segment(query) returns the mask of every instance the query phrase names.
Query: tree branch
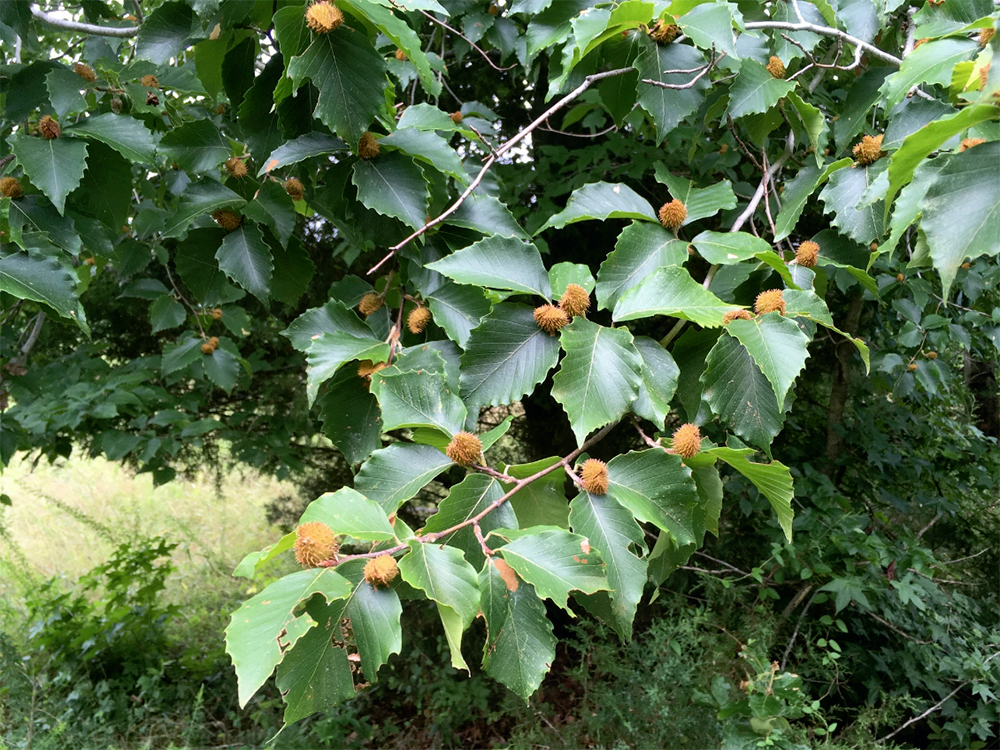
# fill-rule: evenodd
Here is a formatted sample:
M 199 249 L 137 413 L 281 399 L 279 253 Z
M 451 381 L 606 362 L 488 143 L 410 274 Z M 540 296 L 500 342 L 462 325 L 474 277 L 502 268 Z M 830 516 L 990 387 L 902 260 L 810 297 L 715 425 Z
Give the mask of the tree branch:
M 481 182 L 492 165 L 502 156 L 548 119 L 554 113 L 583 94 L 593 83 L 629 72 L 634 68 L 628 67 L 587 76 L 580 85 L 553 105 L 512 138 L 497 148 L 486 160 L 476 177 L 461 195 L 450 207 L 400 242 L 389 248 L 389 252 L 374 266 L 366 274 L 371 275 L 387 262 L 402 248 L 456 212 Z
M 807 22 L 800 22 L 796 23 L 775 21 L 759 21 L 745 23 L 746 29 L 782 29 L 790 31 L 810 31 L 817 34 L 838 38 L 857 47 L 862 47 L 871 54 L 898 67 L 903 63 L 901 59 L 845 32 L 829 27 L 821 26 Z
M 48 24 L 61 29 L 94 35 L 121 38 L 128 38 L 135 37 L 139 32 L 139 27 L 108 27 L 58 18 L 47 13 L 32 5 L 31 12 L 34 17 Z
M 516 65 L 508 67 L 499 67 L 488 57 L 488 53 L 482 49 L 463 34 L 446 23 L 438 19 L 430 13 L 422 9 L 418 9 L 420 13 L 431 21 L 461 38 L 480 54 L 493 69 L 499 72 L 505 72 L 513 69 Z
M 605 437 L 618 423 L 613 423 L 603 428 L 586 441 L 578 448 L 557 462 L 528 477 L 516 481 L 513 487 L 479 513 L 447 529 L 429 534 L 415 537 L 411 542 L 434 543 L 440 539 L 472 525 L 474 532 L 478 529 L 480 521 L 507 501 L 523 488 L 554 471 L 568 469 L 571 463 L 580 455 Z M 408 549 L 410 544 L 402 544 L 389 548 L 361 554 L 344 556 L 322 563 L 320 567 L 333 567 L 348 560 L 365 559 L 385 555 L 392 555 Z M 485 540 L 480 539 L 480 544 L 485 546 Z

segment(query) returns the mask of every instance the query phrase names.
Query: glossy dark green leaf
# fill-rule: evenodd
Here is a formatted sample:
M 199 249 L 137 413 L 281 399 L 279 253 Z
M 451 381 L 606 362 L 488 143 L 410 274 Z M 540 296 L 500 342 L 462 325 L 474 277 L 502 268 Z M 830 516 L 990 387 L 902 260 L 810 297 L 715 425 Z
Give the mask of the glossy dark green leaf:
M 639 521 L 651 523 L 670 533 L 680 545 L 696 541 L 696 536 L 694 515 L 699 501 L 696 487 L 689 468 L 684 466 L 679 456 L 671 455 L 660 449 L 650 449 L 617 456 L 608 463 L 609 482 L 608 495 L 630 511 Z
M 656 224 L 635 221 L 622 231 L 614 249 L 602 264 L 598 273 L 596 291 L 600 309 L 613 309 L 623 293 L 634 287 L 658 268 L 666 266 L 680 266 L 687 258 L 687 244 Z
M 452 464 L 444 453 L 430 446 L 411 444 L 396 443 L 380 450 L 376 450 L 362 466 L 355 479 L 355 489 L 376 502 L 388 513 L 394 513 L 402 503 L 409 499 Z
M 551 291 L 548 276 L 538 250 L 534 245 L 515 238 L 492 236 L 484 239 L 426 266 L 461 284 L 468 284 L 537 295 L 550 299 Z
M 270 283 L 273 270 L 273 258 L 260 230 L 256 225 L 246 221 L 237 228 L 226 235 L 216 254 L 221 270 L 242 287 L 262 301 L 266 303 L 269 296 Z
M 419 167 L 409 158 L 399 153 L 385 153 L 369 161 L 358 161 L 354 167 L 352 181 L 358 188 L 358 199 L 367 207 L 375 210 L 384 215 L 399 219 L 412 228 L 416 229 L 424 225 L 428 218 L 427 210 L 429 197 L 427 184 Z

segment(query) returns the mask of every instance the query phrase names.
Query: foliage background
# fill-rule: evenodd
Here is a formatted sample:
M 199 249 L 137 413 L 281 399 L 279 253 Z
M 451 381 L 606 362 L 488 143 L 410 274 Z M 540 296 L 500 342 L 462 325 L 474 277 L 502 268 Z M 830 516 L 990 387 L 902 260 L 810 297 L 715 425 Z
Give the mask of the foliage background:
M 219 485 L 243 466 L 296 484 L 269 502 L 265 519 L 288 531 L 314 497 L 353 484 L 357 465 L 383 444 L 378 426 L 345 432 L 344 403 L 374 403 L 342 361 L 383 357 L 430 340 L 442 356 L 409 352 L 463 398 L 479 433 L 515 417 L 488 457 L 496 467 L 570 454 L 590 431 L 635 410 L 654 439 L 691 420 L 718 446 L 737 436 L 790 469 L 795 533 L 789 541 L 757 484 L 723 465 L 717 536 L 703 531 L 677 556 L 676 528 L 641 527 L 648 540 L 623 547 L 652 571 L 629 644 L 581 609 L 579 620 L 544 604 L 559 641 L 550 675 L 526 704 L 481 673 L 476 648 L 487 634 L 477 620 L 460 651 L 472 674 L 463 676 L 427 600 L 402 607 L 403 641 L 367 692 L 286 729 L 281 743 L 304 746 L 470 745 L 639 746 L 651 739 L 686 746 L 869 746 L 879 739 L 921 746 L 992 747 L 997 744 L 997 524 L 1000 193 L 992 42 L 980 35 L 997 23 L 992 2 L 630 2 L 607 8 L 578 2 L 408 3 L 405 11 L 354 0 L 339 36 L 310 34 L 299 2 L 86 3 L 46 8 L 15 0 L 0 5 L 2 165 L 25 195 L 0 201 L 1 461 L 23 453 L 73 473 L 79 453 L 120 462 L 166 488 L 206 469 Z M 45 501 L 6 472 L 2 501 L 16 508 L 60 507 L 105 541 L 107 553 L 63 580 L 25 544 L 38 535 L 4 516 L 3 741 L 14 746 L 260 745 L 282 726 L 282 698 L 270 683 L 242 709 L 221 635 L 229 610 L 294 568 L 281 561 L 248 586 L 224 575 L 264 530 L 259 515 L 232 539 L 214 538 L 197 519 L 166 531 L 102 517 L 95 505 Z M 453 375 L 458 352 L 464 378 L 482 316 L 505 323 L 526 275 L 545 297 L 563 272 L 607 298 L 613 251 L 656 302 L 624 327 L 628 306 L 591 311 L 601 329 L 666 341 L 673 355 L 635 370 L 622 407 L 582 408 L 573 400 L 582 387 L 536 367 L 524 390 L 477 401 Z M 753 407 L 772 413 L 775 427 L 763 430 L 712 395 L 712 371 L 699 379 L 725 311 L 777 286 L 810 302 L 804 333 L 769 370 L 758 350 L 735 382 L 757 379 Z M 655 208 L 689 188 L 708 188 L 683 240 L 645 258 L 623 238 L 660 233 Z M 532 124 L 530 136 L 495 164 L 461 210 L 371 277 L 364 273 L 393 245 L 450 205 L 493 152 Z M 417 529 L 465 476 L 451 468 L 399 509 L 399 519 Z M 426 427 L 465 427 L 453 414 L 414 424 L 390 412 L 378 383 L 373 387 L 396 444 L 442 443 Z M 522 275 L 521 286 L 439 260 L 478 243 Z M 604 460 L 649 447 L 625 421 L 590 451 Z M 708 314 L 671 299 L 678 278 L 712 285 Z M 589 75 L 625 67 L 628 72 L 597 81 L 547 122 L 536 118 Z M 850 148 L 864 135 L 882 135 L 883 159 L 854 167 Z M 428 303 L 435 323 L 420 337 L 400 325 L 416 299 Z M 657 18 L 677 21 L 685 37 L 659 46 L 645 34 Z M 58 27 L 66 19 L 138 31 L 116 39 Z M 816 324 L 828 311 L 840 329 L 871 347 L 870 375 L 849 340 Z M 390 303 L 364 323 L 349 310 L 372 288 Z M 823 248 L 815 271 L 787 261 L 807 238 Z M 634 375 L 663 392 L 670 408 L 640 406 Z M 384 150 L 371 162 L 354 157 L 362 131 L 374 130 Z M 517 236 L 531 235 L 544 273 L 532 276 Z M 227 235 L 210 214 L 238 207 L 244 224 Z M 638 82 L 667 68 L 689 71 L 664 80 L 688 88 L 669 90 Z M 305 183 L 306 201 L 292 201 L 280 183 L 293 176 Z M 36 135 L 45 114 L 61 122 L 59 139 Z M 236 156 L 251 168 L 242 179 L 222 164 Z M 763 67 L 773 53 L 787 69 L 784 80 Z M 177 543 L 202 551 L 204 563 L 178 554 Z M 71 67 L 78 61 L 97 71 L 90 82 Z M 828 31 L 767 27 L 810 22 Z M 306 312 L 326 306 L 335 327 Z

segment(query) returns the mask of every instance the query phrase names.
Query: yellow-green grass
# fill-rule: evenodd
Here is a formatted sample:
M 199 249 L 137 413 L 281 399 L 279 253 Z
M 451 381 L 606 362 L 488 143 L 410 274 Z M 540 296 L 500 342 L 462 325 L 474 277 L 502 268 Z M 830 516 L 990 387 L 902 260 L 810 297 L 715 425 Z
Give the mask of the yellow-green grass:
M 282 532 L 265 521 L 265 505 L 279 495 L 296 493 L 292 485 L 248 472 L 236 472 L 223 476 L 218 484 L 213 474 L 202 474 L 192 481 L 179 478 L 155 489 L 150 474 L 136 474 L 106 459 L 74 458 L 49 464 L 44 460 L 37 465 L 16 457 L 0 477 L 0 491 L 11 498 L 13 506 L 0 506 L 0 599 L 14 604 L 25 587 L 54 576 L 66 576 L 68 584 L 84 572 L 106 561 L 117 544 L 161 535 L 178 544 L 173 557 L 179 571 L 172 577 L 167 593 L 171 600 L 182 602 L 189 588 L 202 586 L 245 587 L 228 577 L 243 555 L 278 540 Z

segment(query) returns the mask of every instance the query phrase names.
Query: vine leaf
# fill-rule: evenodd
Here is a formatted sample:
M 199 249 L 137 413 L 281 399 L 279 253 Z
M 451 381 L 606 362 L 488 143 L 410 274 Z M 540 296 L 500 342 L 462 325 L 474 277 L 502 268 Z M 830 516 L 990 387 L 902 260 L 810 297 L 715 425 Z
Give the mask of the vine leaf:
M 553 380 L 552 396 L 555 400 L 563 405 L 578 443 L 582 444 L 588 434 L 597 428 L 615 421 L 628 411 L 637 396 L 640 382 L 641 359 L 633 344 L 633 337 L 627 329 L 605 327 L 591 322 L 582 317 L 576 317 L 571 324 L 561 330 L 561 345 L 567 354 Z
M 311 569 L 296 572 L 281 578 L 247 601 L 233 614 L 230 624 L 226 629 L 226 648 L 233 660 L 238 679 L 238 691 L 240 706 L 245 706 L 256 691 L 268 678 L 286 653 L 316 622 L 307 614 L 297 616 L 295 612 L 300 602 L 317 593 L 329 601 L 346 598 L 352 590 L 350 582 L 330 569 Z
M 557 640 L 553 634 L 553 627 L 546 615 L 545 606 L 530 584 L 522 582 L 511 592 L 495 564 L 484 565 L 479 575 L 480 606 L 487 630 L 483 656 L 483 667 L 488 674 L 502 683 L 526 701 L 537 690 L 554 660 Z

